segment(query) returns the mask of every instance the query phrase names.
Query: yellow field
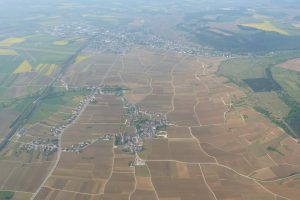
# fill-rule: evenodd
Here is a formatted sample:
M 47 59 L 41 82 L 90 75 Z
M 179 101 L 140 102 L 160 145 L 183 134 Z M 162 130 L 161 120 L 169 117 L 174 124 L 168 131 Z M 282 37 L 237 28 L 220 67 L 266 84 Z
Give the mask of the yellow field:
M 47 72 L 46 73 L 47 76 L 51 76 L 55 70 L 58 66 L 55 64 L 51 64 L 49 67 Z
M 76 57 L 75 63 L 77 64 L 87 59 L 89 57 L 84 55 L 80 55 Z
M 258 14 L 256 14 L 252 16 L 253 18 L 258 19 L 266 19 L 271 18 L 269 16 Z
M 281 29 L 276 27 L 270 22 L 266 21 L 267 22 L 259 23 L 255 23 L 241 24 L 241 26 L 253 28 L 260 30 L 266 31 L 269 32 L 274 32 L 284 35 L 290 35 L 287 32 Z
M 55 70 L 58 66 L 59 65 L 53 64 L 39 64 L 35 69 L 35 71 L 43 74 L 47 76 L 51 76 Z
M 65 40 L 61 40 L 53 42 L 54 45 L 63 46 L 67 45 L 69 42 Z
M 4 47 L 12 46 L 12 45 L 21 43 L 25 41 L 25 38 L 20 38 L 14 37 L 16 38 L 8 38 L 4 40 L 0 41 L 0 46 L 6 46 Z
M 39 64 L 35 69 L 35 71 L 40 72 L 42 72 L 45 67 L 47 67 L 47 64 Z
M 98 16 L 100 20 L 105 22 L 112 23 L 119 23 L 120 21 L 120 20 L 117 16 L 105 15 L 100 15 L 102 16 Z
M 0 55 L 9 56 L 15 56 L 19 54 L 16 52 L 16 51 L 8 49 L 0 49 Z
M 26 60 L 24 61 L 22 61 L 24 62 L 20 64 L 18 68 L 13 72 L 15 73 L 22 73 L 31 72 L 32 68 L 31 64 Z

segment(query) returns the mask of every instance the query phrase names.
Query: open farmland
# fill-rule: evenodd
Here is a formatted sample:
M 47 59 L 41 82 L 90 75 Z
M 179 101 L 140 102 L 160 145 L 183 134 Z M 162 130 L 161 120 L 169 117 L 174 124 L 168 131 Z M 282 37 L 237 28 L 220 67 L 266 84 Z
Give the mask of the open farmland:
M 168 199 L 220 199 L 264 199 L 268 200 L 289 199 L 297 199 L 298 192 L 295 190 L 297 183 L 296 177 L 300 174 L 300 161 L 297 153 L 300 147 L 296 141 L 260 114 L 250 108 L 241 106 L 235 107 L 233 103 L 245 97 L 245 93 L 226 79 L 216 75 L 219 64 L 224 58 L 201 57 L 157 51 L 138 47 L 124 55 L 114 54 L 102 54 L 88 57 L 81 61 L 73 64 L 61 79 L 69 87 L 87 87 L 91 85 L 105 85 L 127 88 L 122 93 L 97 93 L 90 102 L 82 105 L 77 118 L 64 129 L 58 137 L 54 137 L 49 127 L 58 126 L 64 119 L 63 114 L 74 111 L 74 107 L 83 99 L 86 94 L 76 93 L 63 96 L 55 95 L 43 103 L 40 108 L 46 112 L 35 111 L 31 125 L 25 135 L 15 140 L 8 149 L 18 149 L 19 143 L 29 143 L 32 137 L 47 138 L 60 144 L 58 151 L 50 156 L 39 155 L 35 153 L 30 156 L 22 150 L 16 158 L 14 151 L 6 151 L 2 164 L 7 173 L 11 173 L 11 179 L 2 178 L 2 189 L 27 192 L 37 199 L 63 199 L 67 198 L 84 199 Z M 141 112 L 155 112 L 168 119 L 168 126 L 164 129 L 165 135 L 143 139 L 143 151 L 133 154 L 125 151 L 123 146 L 117 144 L 117 139 L 104 139 L 108 135 L 114 135 L 121 132 L 127 132 L 130 136 L 136 131 L 128 126 L 128 115 L 124 98 L 138 106 Z M 32 173 L 31 170 L 39 171 L 40 175 L 36 185 L 26 186 L 25 175 Z M 277 189 L 279 181 L 292 182 L 284 186 L 293 192 L 287 194 Z M 15 161 L 17 157 L 27 163 L 24 167 Z M 90 74 L 100 74 L 88 78 Z M 14 184 L 17 175 L 18 185 Z M 33 164 L 38 161 L 44 164 Z
M 49 172 L 52 168 L 58 155 L 56 151 L 52 149 L 59 140 L 57 134 L 56 136 L 50 126 L 60 126 L 66 119 L 65 114 L 69 117 L 72 113 L 71 111 L 76 107 L 84 96 L 86 92 L 72 92 L 65 94 L 61 94 L 58 92 L 53 94 L 52 98 L 49 98 L 47 102 L 43 102 L 49 106 L 42 106 L 33 113 L 31 123 L 26 126 L 21 130 L 12 138 L 10 143 L 5 147 L 1 153 L 1 167 L 4 171 L 3 177 L 0 178 L 1 189 L 9 191 L 16 191 L 14 198 L 19 199 L 23 196 L 26 199 L 30 198 L 47 176 Z M 22 109 L 23 105 L 17 105 L 15 109 L 17 110 Z M 21 194 L 22 192 L 26 195 L 25 196 Z M 6 118 L 8 113 L 6 110 Z
M 250 1 L 232 0 L 211 1 L 205 0 L 115 0 L 111 1 L 89 0 L 58 0 L 44 1 L 22 0 L 0 0 L 0 200 L 206 200 L 299 200 L 300 194 L 300 33 L 300 4 L 295 0 L 254 0 Z
M 294 71 L 300 72 L 300 58 L 295 58 L 297 59 L 292 59 L 280 64 L 279 63 L 279 67 L 283 67 L 282 68 Z
M 298 102 L 300 103 L 300 90 L 298 86 L 299 86 L 300 82 L 300 72 L 294 72 L 290 70 L 278 68 L 273 68 L 273 72 L 275 80 L 282 85 L 282 86 L 289 95 Z
M 138 47 L 123 55 L 102 53 L 98 55 L 90 55 L 70 66 L 61 81 L 70 88 L 85 88 L 95 85 L 103 85 L 126 88 L 122 93 L 98 93 L 93 95 L 89 101 L 83 101 L 90 90 L 62 92 L 65 88 L 57 89 L 33 114 L 26 134 L 18 136 L 6 149 L 0 164 L 11 178 L 0 177 L 2 188 L 6 190 L 26 192 L 35 199 L 63 199 L 67 198 L 82 199 L 163 199 L 197 199 L 201 197 L 214 200 L 241 199 L 264 199 L 269 200 L 288 199 L 292 200 L 297 199 L 297 177 L 300 172 L 300 161 L 297 155 L 300 147 L 296 141 L 260 114 L 248 107 L 237 106 L 232 102 L 238 102 L 247 94 L 225 78 L 215 75 L 223 58 L 213 57 L 200 57 L 159 51 Z M 148 112 L 159 113 L 168 120 L 168 126 L 162 129 L 165 134 L 155 137 L 143 138 L 143 151 L 133 154 L 126 151 L 123 146 L 118 145 L 117 139 L 106 139 L 107 134 L 112 136 L 123 131 L 133 136 L 136 130 L 128 125 L 129 116 L 124 99 L 140 108 L 140 112 Z M 59 145 L 57 151 L 49 155 L 45 155 L 36 151 L 29 153 L 21 149 L 23 143 L 30 143 L 34 137 Z M 78 116 L 56 136 L 51 128 L 61 126 L 75 111 L 80 102 L 82 108 L 77 110 Z M 34 185 L 25 184 L 32 178 L 27 178 L 33 171 L 38 172 L 39 176 Z M 284 186 L 293 192 L 287 194 L 277 188 L 280 181 L 292 183 Z M 15 161 L 21 159 L 21 163 Z
M 294 177 L 300 172 L 299 161 L 295 155 L 299 148 L 297 142 L 258 113 L 249 108 L 235 107 L 231 103 L 244 97 L 245 93 L 223 78 L 215 75 L 218 64 L 222 59 L 179 55 L 137 48 L 124 55 L 118 55 L 102 54 L 94 58 L 90 57 L 73 65 L 68 71 L 63 79 L 71 85 L 83 86 L 88 85 L 81 73 L 88 74 L 90 69 L 96 74 L 102 74 L 98 79 L 94 76 L 89 84 L 105 84 L 126 87 L 127 91 L 123 94 L 129 101 L 139 105 L 141 110 L 159 112 L 166 116 L 170 124 L 166 130 L 167 134 L 165 138 L 149 138 L 144 141 L 144 151 L 135 156 L 126 153 L 109 142 L 94 143 L 102 150 L 101 157 L 102 163 L 106 166 L 99 175 L 95 174 L 88 163 L 97 161 L 99 157 L 89 156 L 92 146 L 88 147 L 76 157 L 71 153 L 63 153 L 57 168 L 53 172 L 37 196 L 56 195 L 62 196 L 80 194 L 89 196 L 89 198 L 136 199 L 145 197 L 147 199 L 193 199 L 205 195 L 205 199 L 268 199 L 272 200 L 285 199 L 285 195 L 277 192 L 275 184 L 281 179 L 294 181 Z M 106 133 L 117 133 L 124 127 L 126 118 L 120 100 L 116 97 L 110 95 L 96 96 L 96 103 L 89 105 L 81 115 L 77 122 L 68 128 L 62 137 L 63 147 L 67 147 L 89 138 L 96 138 L 102 136 Z M 140 160 L 142 164 L 130 168 L 128 164 L 136 159 Z M 81 190 L 85 188 L 80 181 L 91 182 L 90 190 Z M 68 166 L 74 166 L 73 161 L 81 165 L 67 171 Z M 75 71 L 89 65 L 94 67 L 79 72 Z M 74 180 L 74 173 L 79 174 L 82 180 Z M 237 184 L 241 186 L 241 190 L 233 191 Z M 173 190 L 177 184 L 182 185 L 179 190 Z M 296 199 L 297 195 L 290 195 L 290 199 Z M 149 58 L 157 61 L 153 63 L 149 62 Z M 98 59 L 102 60 L 101 64 L 96 64 Z M 222 189 L 226 184 L 226 192 Z M 159 68 L 161 73 L 156 73 Z M 60 178 L 62 183 L 58 185 Z
M 117 192 L 110 189 L 110 184 L 114 185 L 120 183 L 120 189 L 124 187 L 126 191 L 128 179 L 134 181 L 133 174 L 133 169 L 128 167 L 128 162 L 134 159 L 133 156 L 129 156 L 116 149 L 111 141 L 101 141 L 93 144 L 84 149 L 82 153 L 68 152 L 63 152 L 60 157 L 58 165 L 50 175 L 46 182 L 41 186 L 42 188 L 37 195 L 37 199 L 42 199 L 45 195 L 49 198 L 54 198 L 54 195 L 63 195 L 64 191 L 68 197 L 72 198 L 73 193 L 85 194 L 90 197 L 111 196 L 116 196 L 121 195 Z M 120 125 L 124 123 L 122 116 L 122 108 L 120 100 L 113 96 L 97 97 L 96 103 L 87 106 L 76 122 L 66 130 L 62 138 L 62 146 L 66 148 L 85 140 L 98 138 L 107 134 L 112 134 L 118 131 Z M 105 116 L 105 118 L 99 118 L 101 113 L 110 110 Z M 128 195 L 132 189 L 129 188 Z M 133 181 L 131 188 L 133 188 L 134 183 Z M 126 181 L 125 185 L 122 182 Z M 49 190 L 52 192 L 47 192 Z

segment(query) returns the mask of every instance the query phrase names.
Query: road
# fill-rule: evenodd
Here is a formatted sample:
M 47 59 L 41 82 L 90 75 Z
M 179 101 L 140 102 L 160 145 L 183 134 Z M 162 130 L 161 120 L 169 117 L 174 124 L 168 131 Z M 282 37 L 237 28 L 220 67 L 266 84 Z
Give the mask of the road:
M 80 112 L 74 121 L 66 126 L 66 127 L 61 133 L 58 137 L 58 147 L 57 156 L 54 164 L 48 174 L 44 180 L 40 185 L 38 189 L 33 194 L 31 198 L 31 200 L 35 199 L 37 195 L 50 177 L 53 173 L 54 171 L 57 167 L 61 157 L 62 151 L 61 145 L 62 143 L 62 138 L 64 131 L 65 130 L 70 126 L 74 124 L 78 120 L 80 116 L 84 111 L 88 105 L 89 103 L 89 101 L 87 101 L 87 102 L 81 110 Z

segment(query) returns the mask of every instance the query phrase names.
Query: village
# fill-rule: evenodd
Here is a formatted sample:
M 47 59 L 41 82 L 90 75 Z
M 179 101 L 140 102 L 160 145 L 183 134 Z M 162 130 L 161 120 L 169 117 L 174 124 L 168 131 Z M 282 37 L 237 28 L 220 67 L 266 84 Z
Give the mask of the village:
M 217 56 L 223 56 L 230 57 L 231 55 L 223 52 L 211 51 L 213 50 L 194 44 L 186 44 L 183 42 L 173 40 L 165 38 L 143 28 L 134 29 L 116 28 L 113 29 L 109 28 L 98 27 L 86 24 L 71 22 L 72 23 L 63 24 L 47 27 L 41 30 L 37 31 L 37 33 L 46 33 L 63 39 L 68 38 L 80 37 L 87 38 L 93 38 L 88 47 L 85 51 L 91 54 L 102 53 L 100 52 L 117 53 L 123 53 L 129 51 L 133 46 L 140 45 L 155 49 L 174 52 L 184 54 L 194 55 Z
M 58 139 L 51 139 L 53 140 L 46 138 L 48 139 L 37 138 L 35 138 L 31 141 L 33 142 L 22 144 L 20 148 L 22 150 L 24 150 L 29 153 L 33 151 L 39 151 L 43 153 L 43 154 L 47 156 L 52 154 L 56 152 L 58 149 Z
M 136 130 L 134 135 L 121 131 L 114 134 L 105 134 L 104 136 L 93 139 L 89 139 L 76 144 L 74 144 L 69 147 L 61 148 L 62 152 L 68 152 L 79 153 L 89 146 L 99 141 L 109 141 L 114 140 L 114 146 L 121 146 L 123 151 L 133 154 L 140 152 L 144 150 L 143 140 L 146 138 L 167 137 L 165 129 L 166 129 L 168 122 L 163 114 L 146 111 L 141 111 L 137 105 L 129 103 L 123 95 L 123 88 L 116 86 L 107 86 L 103 85 L 101 86 L 88 86 L 84 89 L 90 91 L 90 94 L 80 101 L 78 106 L 72 110 L 70 117 L 62 124 L 58 126 L 51 127 L 50 132 L 53 137 L 57 137 L 76 120 L 87 105 L 92 103 L 96 103 L 96 95 L 115 95 L 120 97 L 123 103 L 126 115 L 126 127 L 132 127 Z M 59 145 L 58 139 L 40 138 L 35 138 L 30 142 L 21 145 L 20 149 L 28 152 L 39 151 L 46 155 L 50 155 L 56 152 L 60 148 Z M 19 130 L 19 135 L 23 135 L 26 134 L 26 129 Z
M 91 103 L 95 102 L 95 96 L 96 94 L 93 90 L 92 93 L 88 95 L 82 100 L 80 101 L 78 106 L 76 108 L 72 110 L 72 113 L 68 119 L 66 119 L 64 123 L 58 126 L 50 128 L 50 132 L 52 136 L 57 137 L 62 134 L 65 129 L 77 119 L 80 114 L 89 103 Z M 55 139 L 53 143 L 49 138 L 43 139 L 45 138 L 34 138 L 31 142 L 22 144 L 20 147 L 21 150 L 24 150 L 28 152 L 32 152 L 33 150 L 37 150 L 45 154 L 45 155 L 49 155 L 56 152 L 59 148 L 58 139 Z M 23 128 L 18 132 L 18 136 L 25 135 L 27 131 Z M 82 149 L 82 145 L 78 145 L 77 148 L 73 148 L 73 152 L 78 152 Z
M 131 135 L 127 133 L 119 133 L 115 135 L 115 145 L 120 145 L 123 147 L 123 151 L 135 154 L 144 150 L 143 140 L 146 138 L 152 138 L 161 136 L 166 137 L 164 129 L 166 128 L 168 123 L 165 117 L 161 114 L 150 112 L 141 111 L 137 105 L 131 104 L 122 96 L 121 98 L 123 102 L 127 117 L 126 122 L 126 126 L 135 128 L 136 133 L 135 135 Z
M 69 147 L 66 147 L 62 148 L 62 152 L 74 152 L 79 153 L 89 146 L 97 142 L 102 140 L 103 141 L 108 141 L 113 140 L 113 136 L 109 134 L 104 135 L 103 137 L 99 137 L 95 139 L 89 139 L 85 141 L 81 142 L 77 144 L 74 144 Z

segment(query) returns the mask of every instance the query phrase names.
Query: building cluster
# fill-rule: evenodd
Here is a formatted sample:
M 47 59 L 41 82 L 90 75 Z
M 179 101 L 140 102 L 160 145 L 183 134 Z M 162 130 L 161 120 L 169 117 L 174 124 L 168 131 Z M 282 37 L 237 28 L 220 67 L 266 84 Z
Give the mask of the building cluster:
M 180 42 L 179 40 L 171 40 L 160 36 L 148 30 L 142 29 L 129 29 L 125 28 L 119 29 L 112 29 L 98 28 L 97 30 L 93 29 L 92 30 L 94 38 L 89 44 L 86 50 L 88 53 L 93 54 L 104 52 L 115 53 L 122 53 L 126 52 L 136 45 L 139 45 L 161 50 L 167 51 L 171 51 L 176 53 L 196 55 L 215 56 L 222 56 L 225 52 L 218 52 L 196 44 L 192 44 L 184 42 Z
M 84 98 L 84 99 L 80 101 L 78 106 L 72 110 L 72 112 L 69 118 L 67 119 L 65 124 L 56 127 L 52 127 L 51 126 L 50 131 L 53 135 L 53 136 L 57 136 L 61 134 L 67 126 L 76 120 L 76 119 L 82 111 L 86 104 L 93 103 L 97 102 L 96 101 L 96 98 L 94 93 L 92 93 Z
M 40 151 L 41 152 L 45 155 L 50 155 L 58 150 L 58 139 L 49 139 L 35 138 L 29 143 L 22 144 L 20 147 L 21 150 L 24 150 L 28 152 L 36 151 Z
M 157 137 L 157 133 L 165 129 L 168 123 L 168 122 L 165 116 L 159 113 L 143 111 L 140 110 L 137 105 L 129 104 L 126 100 L 122 100 L 127 102 L 124 107 L 126 109 L 127 119 L 127 124 L 130 126 L 134 127 L 136 130 L 137 135 L 138 135 L 143 138 L 148 138 Z
M 91 43 L 89 44 L 87 49 L 91 54 L 96 53 L 106 52 L 113 53 L 123 53 L 127 51 L 134 46 L 134 42 L 131 37 L 130 37 L 125 33 L 127 32 L 122 32 L 114 30 L 100 30 L 96 35 Z
M 126 133 L 121 133 L 115 134 L 115 145 L 122 145 L 123 149 L 123 151 L 131 153 L 134 153 L 143 151 L 143 139 L 138 135 L 129 135 L 129 134 L 125 132 Z
M 129 161 L 128 165 L 131 167 L 140 166 L 145 166 L 146 164 L 145 160 L 141 159 L 137 156 L 134 161 Z
M 167 39 L 161 37 L 149 31 L 139 30 L 130 30 L 124 29 L 126 30 L 102 30 L 96 34 L 94 40 L 90 43 L 87 50 L 91 53 L 107 52 L 114 53 L 122 53 L 126 52 L 132 48 L 133 46 L 138 45 L 146 46 L 151 48 L 169 51 L 186 54 L 201 55 L 211 55 L 213 51 L 209 51 L 209 50 L 198 45 L 185 44 L 178 41 L 174 41 Z
M 145 160 L 143 160 L 138 157 L 137 156 L 134 162 L 134 165 L 137 166 L 144 166 L 146 164 Z
M 113 136 L 109 134 L 107 134 L 101 137 L 99 137 L 95 139 L 91 139 L 81 142 L 77 144 L 74 144 L 69 147 L 66 147 L 62 149 L 62 152 L 72 152 L 79 153 L 89 146 L 101 140 L 104 141 L 108 141 L 113 140 Z
M 92 26 L 86 23 L 74 22 L 68 22 L 70 23 L 65 23 L 52 26 L 46 26 L 41 30 L 39 31 L 53 36 L 55 36 L 63 39 L 65 38 L 67 39 L 77 37 L 81 37 L 85 38 L 96 34 L 97 32 L 98 34 L 98 29 L 94 26 Z
M 50 139 L 48 138 L 44 139 L 36 137 L 30 142 L 21 145 L 21 149 L 26 151 L 29 152 L 36 151 L 40 151 L 44 153 L 45 155 L 49 155 L 57 151 L 59 147 L 58 139 Z M 78 106 L 72 110 L 72 114 L 70 116 L 66 121 L 66 123 L 58 126 L 50 127 L 50 131 L 54 137 L 57 137 L 77 118 L 87 104 L 92 103 L 96 101 L 95 93 L 91 93 L 91 94 L 86 96 L 82 101 L 80 101 Z M 80 149 L 84 148 L 92 142 L 95 142 L 92 140 L 80 143 L 78 148 Z M 26 129 L 21 129 L 19 132 L 20 135 L 24 135 L 26 133 Z M 106 140 L 107 139 L 111 137 L 105 136 Z
M 96 86 L 92 85 L 83 87 L 80 87 L 72 88 L 78 91 L 81 90 L 86 90 L 91 92 L 92 94 L 92 96 L 90 98 L 90 103 L 95 103 L 96 101 L 95 95 L 111 95 L 122 96 L 125 89 L 121 86 L 112 86 L 106 85 L 102 84 L 104 85 Z
M 125 132 L 115 134 L 115 145 L 122 146 L 123 150 L 130 153 L 135 153 L 140 152 L 144 150 L 144 146 L 143 139 L 146 138 L 151 138 L 160 136 L 161 131 L 165 129 L 168 123 L 164 115 L 158 113 L 141 111 L 137 105 L 131 104 L 122 96 L 121 98 L 123 102 L 127 117 L 126 124 L 129 127 L 134 127 L 136 131 L 136 135 L 131 135 Z
M 106 86 L 102 85 L 103 86 L 87 86 L 85 89 L 91 92 L 83 99 L 76 108 L 73 109 L 71 114 L 64 124 L 52 127 L 49 129 L 53 136 L 58 137 L 70 124 L 74 122 L 86 106 L 91 103 L 95 103 L 97 94 L 105 95 L 108 94 L 114 94 L 120 96 L 126 111 L 126 124 L 128 127 L 132 127 L 136 130 L 135 134 L 131 134 L 121 131 L 113 135 L 107 134 L 101 137 L 94 139 L 89 139 L 62 149 L 63 152 L 72 152 L 79 153 L 89 146 L 99 141 L 107 141 L 114 140 L 116 146 L 122 146 L 123 151 L 131 153 L 136 153 L 144 150 L 144 146 L 143 139 L 146 138 L 160 137 L 161 134 L 166 127 L 168 123 L 165 116 L 159 113 L 145 111 L 141 111 L 137 105 L 129 103 L 123 95 L 123 88 L 119 87 Z M 29 152 L 35 150 L 39 150 L 48 155 L 58 150 L 59 146 L 58 139 L 52 140 L 48 139 L 34 138 L 31 142 L 23 145 L 22 148 Z

